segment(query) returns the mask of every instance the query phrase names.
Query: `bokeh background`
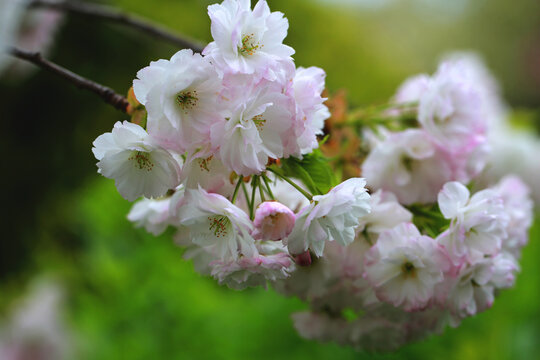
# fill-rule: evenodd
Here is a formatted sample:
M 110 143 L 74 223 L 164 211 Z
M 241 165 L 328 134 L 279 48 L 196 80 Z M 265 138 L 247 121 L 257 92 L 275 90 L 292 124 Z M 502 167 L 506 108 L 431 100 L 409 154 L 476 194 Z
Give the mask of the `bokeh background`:
M 125 217 L 131 205 L 116 192 L 113 182 L 97 175 L 90 142 L 126 117 L 88 92 L 84 92 L 48 73 L 34 70 L 20 77 L 20 72 L 9 71 L 0 76 L 2 217 L 0 248 L 0 320 L 4 320 L 37 276 L 54 277 L 65 291 L 65 318 L 77 349 L 76 359 L 403 359 L 537 359 L 540 348 L 540 220 L 532 230 L 530 243 L 524 250 L 522 269 L 515 288 L 501 293 L 491 310 L 464 321 L 458 329 L 448 328 L 442 336 L 434 336 L 390 354 L 369 354 L 333 344 L 323 344 L 302 340 L 293 329 L 290 313 L 306 308 L 298 299 L 281 297 L 272 290 L 232 291 L 196 274 L 191 264 L 181 258 L 182 250 L 173 245 L 170 232 L 156 238 L 132 227 Z M 454 50 L 473 50 L 480 53 L 501 83 L 505 98 L 513 108 L 528 113 L 526 127 L 538 132 L 540 100 L 540 3 L 536 0 L 342 0 L 268 0 L 272 10 L 283 11 L 291 24 L 286 42 L 296 49 L 295 59 L 298 66 L 316 65 L 326 70 L 329 92 L 346 89 L 350 103 L 356 105 L 385 102 L 406 77 L 421 72 L 433 72 L 441 55 Z M 157 58 L 168 58 L 178 49 L 131 29 L 77 16 L 66 16 L 50 52 L 50 59 L 125 94 L 138 70 Z M 205 42 L 211 40 L 206 8 L 212 0 L 111 0 L 106 3 L 146 17 Z

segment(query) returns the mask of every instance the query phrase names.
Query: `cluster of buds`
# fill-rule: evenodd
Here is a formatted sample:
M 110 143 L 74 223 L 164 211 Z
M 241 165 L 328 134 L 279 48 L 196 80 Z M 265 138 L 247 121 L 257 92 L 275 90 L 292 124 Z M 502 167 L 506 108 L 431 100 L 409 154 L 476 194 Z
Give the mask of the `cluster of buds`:
M 310 311 L 294 315 L 295 325 L 302 336 L 323 341 L 331 340 L 365 349 L 393 348 L 442 329 L 445 324 L 456 325 L 464 318 L 490 307 L 497 290 L 513 286 L 521 249 L 527 241 L 532 209 L 527 186 L 516 177 L 507 177 L 489 188 L 479 188 L 475 181 L 483 171 L 490 152 L 487 135 L 493 118 L 500 115 L 499 102 L 488 72 L 480 64 L 464 56 L 445 60 L 433 76 L 421 75 L 406 81 L 389 104 L 376 111 L 352 111 L 345 125 L 360 131 L 365 159 L 357 176 L 337 182 L 334 170 L 318 148 L 329 111 L 322 96 L 325 74 L 320 68 L 296 68 L 292 58 L 294 50 L 283 44 L 289 24 L 280 12 L 271 12 L 265 0 L 260 0 L 252 10 L 250 0 L 229 0 L 208 7 L 213 40 L 200 55 L 183 49 L 168 60 L 157 60 L 137 73 L 131 98 L 134 117 L 95 139 L 93 151 L 98 161 L 99 173 L 114 180 L 120 194 L 129 201 L 137 200 L 127 218 L 157 236 L 172 226 L 176 243 L 185 248 L 184 257 L 193 261 L 196 270 L 234 289 L 271 285 L 281 293 L 300 297 L 310 305 Z

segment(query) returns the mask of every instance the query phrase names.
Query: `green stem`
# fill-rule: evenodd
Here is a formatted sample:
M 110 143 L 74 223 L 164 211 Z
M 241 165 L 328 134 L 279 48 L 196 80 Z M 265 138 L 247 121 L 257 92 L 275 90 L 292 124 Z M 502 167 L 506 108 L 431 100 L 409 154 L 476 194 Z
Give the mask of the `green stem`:
M 402 109 L 413 108 L 418 106 L 417 100 L 412 102 L 396 103 L 388 103 L 380 105 L 377 105 L 365 108 L 360 108 L 352 111 L 351 114 L 353 116 L 359 116 L 367 114 L 376 114 L 386 110 L 393 109 Z
M 251 200 L 250 215 L 250 219 L 253 220 L 254 218 L 254 211 L 255 197 L 257 185 L 257 181 L 258 177 L 256 176 L 254 176 L 251 183 L 252 189 Z
M 261 202 L 265 202 L 266 200 L 264 195 L 263 186 L 261 179 L 261 177 L 258 177 L 257 186 L 258 184 L 259 192 L 260 192 Z
M 309 200 L 312 201 L 313 197 L 313 196 L 300 187 L 291 180 L 288 178 L 280 174 L 274 170 L 270 168 L 267 168 L 267 170 L 272 172 L 278 176 L 280 178 L 286 181 Z
M 249 196 L 244 182 L 243 181 L 241 185 L 242 187 L 242 188 L 246 201 L 247 204 L 249 209 L 251 214 L 252 204 L 250 202 Z
M 369 235 L 368 230 L 367 232 L 367 227 L 365 227 L 362 233 L 365 239 L 371 247 L 372 245 L 373 247 L 373 243 L 370 238 Z
M 243 182 L 243 177 L 241 174 L 234 190 L 234 194 L 233 192 L 231 203 L 232 201 L 233 205 L 237 197 L 241 183 Z
M 408 208 L 413 214 L 413 215 L 422 217 L 428 219 L 447 221 L 447 219 L 445 219 L 443 214 L 435 210 L 436 209 L 430 210 L 426 209 L 420 206 L 412 205 Z
M 381 117 L 371 117 L 367 116 L 358 118 L 354 116 L 350 116 L 348 120 L 344 123 L 338 124 L 335 126 L 339 128 L 350 126 L 366 126 L 373 127 L 379 125 L 389 126 L 390 124 L 403 122 L 410 121 L 416 121 L 416 114 L 406 113 L 399 116 Z
M 276 200 L 274 195 L 273 194 L 269 184 L 269 180 L 267 176 L 263 174 L 262 176 L 264 183 L 265 183 L 267 192 L 272 199 L 272 200 Z

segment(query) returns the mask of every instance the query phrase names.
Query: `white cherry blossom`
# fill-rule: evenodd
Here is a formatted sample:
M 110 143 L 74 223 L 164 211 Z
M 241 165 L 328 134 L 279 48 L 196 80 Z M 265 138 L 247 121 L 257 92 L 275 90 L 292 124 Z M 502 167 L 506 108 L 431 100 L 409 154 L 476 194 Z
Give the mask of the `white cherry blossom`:
M 390 303 L 407 311 L 413 311 L 423 309 L 433 297 L 435 286 L 443 281 L 445 272 L 450 268 L 450 263 L 444 250 L 435 240 L 427 236 L 421 235 L 417 228 L 411 223 L 404 223 L 390 230 L 381 233 L 375 245 L 366 253 L 364 262 L 366 279 L 373 287 L 378 298 L 382 301 Z
M 465 261 L 474 261 L 482 258 L 486 255 L 495 255 L 500 251 L 503 241 L 507 236 L 506 229 L 509 216 L 505 213 L 503 200 L 497 192 L 491 189 L 487 189 L 477 192 L 471 197 L 468 189 L 462 184 L 458 182 L 450 182 L 445 184 L 438 196 L 439 207 L 444 217 L 452 221 L 449 229 L 438 237 L 438 241 L 446 247 L 455 264 Z
M 454 76 L 458 76 L 464 79 L 475 88 L 481 99 L 481 101 L 476 105 L 480 106 L 486 120 L 488 127 L 498 126 L 504 120 L 507 115 L 507 106 L 502 99 L 500 85 L 488 68 L 483 59 L 479 54 L 472 52 L 454 52 L 444 56 L 441 66 L 445 66 L 445 71 L 454 73 Z
M 220 101 L 221 80 L 211 64 L 199 54 L 195 54 L 190 50 L 186 49 L 178 52 L 169 60 L 161 60 L 153 62 L 148 66 L 139 71 L 133 83 L 133 88 L 138 101 L 145 106 L 148 113 L 148 133 L 163 146 L 181 153 L 187 150 L 193 150 L 208 143 L 209 139 L 210 126 L 223 117 L 220 111 Z
M 394 102 L 399 103 L 418 102 L 424 94 L 428 89 L 430 84 L 430 77 L 425 74 L 420 74 L 407 79 L 399 88 L 396 93 L 394 97 Z
M 265 0 L 259 0 L 252 11 L 249 0 L 226 0 L 219 4 L 210 5 L 207 10 L 211 20 L 211 32 L 214 40 L 204 49 L 203 54 L 208 57 L 221 73 L 235 73 L 248 74 L 258 77 L 263 77 L 270 80 L 275 80 L 280 61 L 289 59 L 294 52 L 292 48 L 282 43 L 287 34 L 288 22 L 280 12 L 271 12 Z
M 135 202 L 127 216 L 128 220 L 134 223 L 136 227 L 144 227 L 149 232 L 156 236 L 164 232 L 168 225 L 173 225 L 175 223 L 170 211 L 172 196 L 153 199 L 144 198 Z M 183 193 L 184 191 L 183 185 L 181 185 L 175 190 L 175 194 Z
M 451 165 L 444 160 L 437 148 L 430 140 L 424 131 L 417 129 L 409 129 L 399 133 L 391 133 L 372 150 L 362 165 L 362 173 L 366 178 L 370 187 L 387 191 L 394 193 L 402 204 L 423 203 L 433 202 L 441 188 L 446 182 L 452 179 L 453 174 Z
M 238 174 L 246 176 L 259 173 L 264 170 L 269 158 L 277 159 L 284 156 L 285 146 L 288 142 L 287 138 L 294 137 L 292 129 L 294 116 L 291 112 L 290 98 L 275 89 L 275 85 L 264 81 L 250 84 L 243 81 L 243 77 L 236 77 L 228 79 L 228 83 L 232 84 L 229 97 L 233 97 L 229 104 L 232 110 L 230 117 L 213 125 L 211 131 L 211 140 L 214 148 L 219 148 L 219 157 L 223 163 Z
M 450 153 L 469 151 L 485 141 L 485 134 L 487 125 L 482 105 L 482 97 L 476 86 L 459 72 L 453 71 L 451 65 L 442 63 L 437 72 L 431 79 L 428 87 L 420 99 L 418 114 L 418 120 L 434 140 L 438 144 L 445 148 Z
M 288 247 L 291 254 L 301 254 L 309 248 L 318 256 L 322 256 L 326 241 L 336 240 L 339 244 L 346 246 L 354 240 L 355 234 L 355 228 L 359 225 L 360 218 L 370 212 L 369 195 L 365 188 L 366 180 L 361 178 L 351 178 L 335 187 L 325 195 L 314 196 L 311 204 L 301 210 L 297 217 L 295 225 L 292 232 L 288 238 Z
M 180 167 L 172 154 L 154 143 L 145 130 L 138 125 L 126 121 L 116 123 L 111 133 L 102 134 L 94 141 L 92 150 L 97 160 L 98 172 L 108 178 L 115 179 L 115 184 L 120 194 L 129 201 L 133 201 L 142 196 L 153 198 L 163 196 L 170 189 L 174 189 L 180 182 Z
M 507 238 L 503 240 L 502 245 L 503 249 L 519 257 L 521 248 L 527 244 L 528 240 L 529 230 L 533 221 L 533 203 L 530 197 L 530 191 L 527 185 L 525 185 L 521 179 L 515 176 L 510 175 L 503 178 L 493 189 L 502 197 L 504 205 L 504 210 L 508 217 L 507 227 L 506 225 Z
M 242 257 L 236 260 L 222 261 L 216 261 L 212 263 L 212 276 L 217 279 L 220 284 L 225 284 L 229 287 L 238 290 L 248 287 L 262 286 L 266 288 L 267 281 L 274 281 L 287 278 L 294 264 L 289 255 L 283 252 L 278 253 L 265 255 L 258 253 L 251 257 Z
M 234 184 L 231 183 L 231 170 L 224 165 L 218 157 L 211 151 L 201 150 L 191 155 L 188 155 L 185 163 L 182 169 L 181 179 L 186 188 L 196 189 L 200 186 L 208 192 L 217 193 L 227 197 L 233 194 Z
M 253 256 L 256 252 L 254 240 L 250 234 L 253 229 L 253 225 L 247 214 L 224 197 L 218 194 L 208 193 L 200 187 L 198 190 L 190 189 L 186 190 L 186 195 L 184 204 L 180 209 L 178 214 L 181 224 L 189 230 L 189 237 L 194 244 L 203 247 L 209 247 L 219 260 L 236 260 L 241 254 L 245 256 Z
M 290 152 L 296 156 L 309 153 L 318 146 L 317 136 L 323 134 L 324 121 L 330 117 L 330 113 L 324 102 L 327 99 L 320 97 L 325 87 L 325 71 L 317 67 L 303 68 L 297 68 L 293 82 L 294 96 L 296 107 L 296 126 L 295 124 L 297 150 Z
M 360 223 L 357 232 L 361 232 L 365 230 L 372 233 L 380 233 L 383 231 L 391 229 L 403 222 L 410 222 L 412 219 L 412 214 L 407 209 L 400 205 L 395 195 L 390 192 L 379 190 L 370 196 L 370 202 L 371 212 L 360 219 Z
M 454 324 L 459 324 L 459 320 L 468 316 L 471 316 L 483 311 L 492 306 L 494 299 L 494 286 L 490 281 L 493 276 L 494 270 L 491 259 L 484 259 L 473 265 L 463 267 L 456 278 L 448 278 L 447 280 L 453 287 L 448 296 L 445 306 L 448 307 L 454 316 Z M 443 285 L 448 287 L 448 284 Z

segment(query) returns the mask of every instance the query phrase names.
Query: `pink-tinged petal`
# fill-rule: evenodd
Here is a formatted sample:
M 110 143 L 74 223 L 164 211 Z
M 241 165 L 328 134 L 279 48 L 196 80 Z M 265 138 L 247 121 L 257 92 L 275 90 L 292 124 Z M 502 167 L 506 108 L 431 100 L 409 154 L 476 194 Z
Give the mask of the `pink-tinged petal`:
M 296 217 L 294 213 L 287 206 L 275 201 L 267 201 L 260 204 L 255 213 L 254 225 L 255 229 L 252 235 L 256 239 L 277 241 L 285 239 L 292 231 Z
M 470 193 L 468 189 L 462 184 L 458 182 L 449 182 L 444 185 L 441 191 L 438 196 L 438 204 L 441 211 L 445 218 L 450 219 L 457 217 L 459 213 L 466 205 L 469 199 Z

